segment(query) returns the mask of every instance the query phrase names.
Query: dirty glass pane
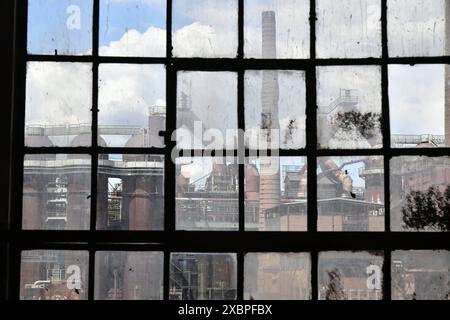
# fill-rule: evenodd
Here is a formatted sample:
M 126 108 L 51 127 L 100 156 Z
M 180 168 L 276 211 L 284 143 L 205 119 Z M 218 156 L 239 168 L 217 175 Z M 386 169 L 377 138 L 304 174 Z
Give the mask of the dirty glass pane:
M 95 284 L 94 299 L 99 300 L 162 300 L 163 296 L 163 266 L 164 256 L 163 252 L 135 252 L 113 251 L 98 251 L 95 255 Z
M 244 299 L 251 300 L 307 300 L 311 299 L 311 265 L 309 253 L 271 253 L 249 253 L 245 255 L 244 272 Z
M 319 265 L 318 269 L 319 283 L 319 300 L 382 300 L 382 287 L 383 279 L 382 268 L 384 261 L 383 252 L 379 251 L 368 252 L 332 251 L 319 253 Z
M 281 58 L 300 59 L 309 58 L 309 40 L 310 36 L 309 31 L 309 0 L 266 0 L 262 1 L 252 0 L 245 0 L 244 5 L 244 53 L 246 58 Z
M 20 285 L 20 300 L 87 300 L 88 294 L 88 275 L 89 267 L 88 265 L 89 255 L 87 251 L 51 250 L 30 250 L 21 252 Z
M 69 146 L 91 146 L 91 130 L 92 82 L 92 70 L 91 64 L 85 63 L 43 62 L 27 62 L 25 122 L 25 145 L 32 147 Z
M 391 263 L 391 291 L 393 300 L 450 300 L 450 252 L 445 250 L 415 250 L 407 251 L 400 250 L 392 252 Z
M 230 149 L 237 148 L 237 74 L 230 72 L 178 72 L 177 87 L 177 131 L 176 136 L 178 148 L 191 149 Z
M 99 69 L 99 108 L 98 119 L 99 145 L 113 147 L 164 147 L 164 137 L 159 135 L 165 129 L 166 115 L 165 70 L 163 65 L 121 64 L 100 64 Z
M 320 157 L 316 160 L 318 164 L 317 173 L 317 185 L 318 231 L 384 231 L 384 164 L 382 156 L 347 156 L 345 157 Z
M 236 255 L 231 253 L 172 253 L 170 259 L 170 267 L 169 300 L 235 300 L 237 293 L 236 289 L 237 285 Z
M 92 53 L 92 28 L 93 0 L 28 0 L 28 10 L 27 51 L 31 54 L 62 55 L 88 55 Z
M 181 230 L 238 230 L 239 215 L 238 194 L 238 169 L 237 158 L 211 157 L 182 157 L 176 159 L 176 229 Z
M 24 165 L 22 212 L 22 228 L 30 230 L 88 230 L 90 223 L 91 167 L 91 160 L 90 155 L 78 154 L 25 154 Z
M 305 126 L 306 118 L 305 114 L 306 104 L 305 75 L 304 71 L 254 70 L 245 72 L 244 84 L 245 88 L 245 115 L 246 137 L 246 145 L 253 149 L 266 149 L 266 144 L 274 149 L 297 149 L 305 147 Z
M 236 57 L 238 44 L 238 0 L 173 0 L 173 20 L 172 24 L 173 32 L 173 55 L 176 57 L 192 57 L 215 58 L 226 57 L 231 58 Z
M 389 56 L 393 57 L 414 56 L 436 56 L 449 55 L 449 45 L 446 46 L 445 34 L 450 33 L 450 20 L 444 17 L 450 17 L 450 6 L 447 0 L 387 0 L 388 10 L 387 9 L 388 30 L 388 46 Z
M 317 25 L 316 29 L 317 37 L 316 48 L 318 58 L 350 58 L 381 57 L 381 0 L 316 0 Z
M 319 148 L 328 149 L 359 149 L 382 148 L 381 121 L 381 80 L 380 67 L 376 66 L 330 66 L 317 68 L 317 99 L 318 107 L 317 111 L 318 143 Z
M 445 147 L 445 132 L 447 135 L 447 143 L 450 144 L 450 92 L 450 65 L 438 65 L 428 64 L 426 65 L 390 65 L 388 70 L 389 72 L 389 99 L 391 138 L 391 146 L 396 148 L 409 147 Z
M 306 157 L 262 157 L 260 158 L 248 158 L 244 168 L 245 176 L 245 228 L 249 231 L 307 231 L 307 174 Z
M 450 231 L 450 216 L 449 212 L 450 194 L 450 157 L 401 156 L 399 157 L 393 157 L 390 161 L 390 183 L 391 205 L 391 230 L 396 231 Z
M 123 56 L 162 57 L 166 55 L 166 1 L 164 0 L 100 0 L 100 7 L 99 38 L 99 54 L 103 56 Z
M 164 156 L 145 154 L 104 154 L 99 156 L 98 162 L 97 199 L 97 229 L 106 230 L 162 230 L 164 225 Z

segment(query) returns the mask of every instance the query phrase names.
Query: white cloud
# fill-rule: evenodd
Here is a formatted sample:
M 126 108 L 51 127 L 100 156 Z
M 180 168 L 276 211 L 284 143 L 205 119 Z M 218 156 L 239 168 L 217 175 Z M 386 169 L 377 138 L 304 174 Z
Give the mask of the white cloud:
M 179 29 L 173 34 L 173 55 L 177 57 L 235 57 L 237 53 L 237 31 L 231 28 L 231 30 L 220 28 L 216 28 L 212 26 L 202 24 L 199 22 L 194 22 L 194 23 Z
M 91 68 L 89 64 L 33 62 L 29 64 L 27 79 L 27 124 L 54 124 L 87 123 L 91 122 Z M 165 104 L 164 86 L 165 82 L 164 72 L 138 65 L 121 67 L 112 65 L 100 67 L 100 76 L 104 82 L 100 84 L 100 110 L 99 119 L 105 123 L 146 124 L 146 107 L 153 104 Z M 389 69 L 392 83 L 401 84 L 396 91 L 390 93 L 391 109 L 396 115 L 390 119 L 403 119 L 411 113 L 411 109 L 419 106 L 420 120 L 407 126 L 393 122 L 391 128 L 405 133 L 412 127 L 416 133 L 441 133 L 441 121 L 436 121 L 443 111 L 443 73 L 437 69 L 431 69 L 423 76 L 413 77 L 406 67 L 398 70 Z M 174 32 L 173 38 L 175 46 L 174 53 L 190 56 L 197 55 L 210 56 L 225 52 L 231 56 L 236 53 L 229 48 L 235 48 L 235 32 L 229 28 L 218 27 L 230 18 L 227 11 L 211 10 L 203 17 L 201 7 L 189 11 L 190 17 L 201 19 L 180 28 Z M 378 67 L 371 66 L 349 67 L 318 67 L 318 99 L 319 109 L 328 105 L 339 96 L 339 88 L 358 89 L 359 101 L 358 108 L 363 111 L 381 112 L 380 73 Z M 204 117 L 208 125 L 219 129 L 236 128 L 236 88 L 234 80 L 218 77 L 212 80 L 198 75 L 192 78 L 197 98 L 193 98 L 194 111 Z M 150 56 L 165 56 L 166 30 L 150 27 L 144 32 L 129 30 L 120 39 L 100 48 L 101 55 Z M 301 0 L 277 1 L 269 8 L 277 11 L 277 26 L 281 32 L 289 29 L 289 21 L 294 20 L 298 23 L 291 31 L 292 38 L 297 33 L 298 38 L 287 40 L 285 31 L 278 39 L 277 45 L 280 55 L 303 55 L 308 46 L 306 42 L 296 46 L 304 35 L 297 32 L 306 11 L 292 11 L 292 2 L 296 3 L 295 10 L 306 8 Z M 304 122 L 304 108 L 301 102 L 298 109 L 291 108 L 297 101 L 304 100 L 304 92 L 296 92 L 292 82 L 280 77 L 280 121 L 283 127 L 293 117 L 300 123 L 297 130 L 302 130 Z M 246 21 L 246 48 L 257 54 L 260 50 L 260 14 L 256 14 Z M 253 84 L 253 93 L 246 97 L 246 107 L 259 119 L 258 107 L 260 103 L 260 82 Z M 254 11 L 259 12 L 268 8 L 263 2 Z M 246 120 L 247 127 L 256 127 L 251 122 Z M 293 141 L 302 145 L 303 140 Z M 413 101 L 417 95 L 421 101 Z M 207 21 L 215 22 L 209 25 Z
M 165 81 L 161 81 L 165 75 L 164 66 L 160 65 L 120 64 L 104 64 L 99 66 L 99 124 L 106 124 L 137 125 L 146 125 L 148 113 L 148 107 L 155 105 L 165 105 Z
M 26 94 L 26 125 L 45 125 L 91 124 L 91 115 L 90 111 L 92 103 L 92 69 L 91 64 L 85 63 L 68 63 L 46 62 L 28 62 L 27 67 Z
M 99 54 L 103 56 L 126 56 L 149 57 L 161 57 L 166 55 L 166 31 L 152 26 L 142 33 L 134 29 L 125 32 L 119 41 L 112 41 L 106 46 L 99 47 Z

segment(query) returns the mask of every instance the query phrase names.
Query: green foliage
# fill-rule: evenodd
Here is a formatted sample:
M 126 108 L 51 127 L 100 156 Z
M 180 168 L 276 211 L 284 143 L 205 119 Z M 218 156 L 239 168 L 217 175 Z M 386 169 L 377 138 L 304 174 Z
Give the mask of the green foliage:
M 434 186 L 429 187 L 427 191 L 410 191 L 406 197 L 406 202 L 402 209 L 403 217 L 403 221 L 407 227 L 418 230 L 450 231 L 450 186 L 449 184 L 443 194 L 438 187 Z
M 379 113 L 369 112 L 363 113 L 355 111 L 350 111 L 346 112 L 340 112 L 336 114 L 335 119 L 338 127 L 345 131 L 358 130 L 362 136 L 367 139 L 373 137 L 373 133 L 374 129 L 380 126 L 381 120 L 381 114 Z

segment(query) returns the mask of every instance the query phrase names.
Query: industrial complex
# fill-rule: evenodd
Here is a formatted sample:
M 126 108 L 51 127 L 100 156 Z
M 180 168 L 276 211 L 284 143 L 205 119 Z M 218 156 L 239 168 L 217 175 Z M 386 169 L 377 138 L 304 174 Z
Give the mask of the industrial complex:
M 187 159 L 176 164 L 175 191 L 176 229 L 193 231 L 239 230 L 239 179 L 245 178 L 245 231 L 307 231 L 308 205 L 318 209 L 318 231 L 383 232 L 385 224 L 384 208 L 385 188 L 390 188 L 392 230 L 403 231 L 401 210 L 406 194 L 411 190 L 423 190 L 434 184 L 443 189 L 450 184 L 450 163 L 448 158 L 404 157 L 391 159 L 390 187 L 384 185 L 384 161 L 390 161 L 380 156 L 358 157 L 321 157 L 317 159 L 317 204 L 307 204 L 307 171 L 306 158 L 299 157 L 294 166 L 281 157 L 263 157 L 247 160 L 244 166 L 245 177 L 239 177 L 237 159 L 212 157 L 203 163 L 202 174 L 194 179 L 188 168 L 199 159 Z M 90 230 L 91 157 L 83 154 L 31 154 L 24 159 L 23 205 L 22 227 L 28 230 Z M 100 230 L 164 230 L 164 157 L 157 155 L 125 155 L 101 155 L 98 160 L 96 228 Z M 87 299 L 87 254 L 53 250 L 22 251 L 21 299 Z M 236 256 L 231 253 L 172 253 L 170 269 L 170 299 L 236 299 Z M 103 254 L 96 267 L 113 275 L 96 286 L 96 299 L 162 299 L 162 285 L 161 262 L 151 263 L 137 255 L 112 253 Z M 248 299 L 275 299 L 279 297 L 310 299 L 310 256 L 304 255 L 297 260 L 277 254 L 252 256 L 249 287 L 244 289 Z M 382 267 L 383 257 L 377 254 L 362 253 L 353 255 L 325 254 L 320 259 L 320 299 L 382 299 L 381 288 L 367 285 L 368 269 L 371 265 Z M 106 146 L 102 135 L 130 135 L 125 147 L 164 147 L 164 140 L 159 134 L 165 127 L 165 106 L 149 107 L 148 128 L 99 126 L 99 146 Z M 444 259 L 438 271 L 441 279 L 429 280 L 430 267 L 417 265 L 401 255 L 392 260 L 399 278 L 393 293 L 396 298 L 414 298 L 411 285 L 419 289 L 424 281 L 450 282 L 449 261 Z M 52 138 L 64 136 L 71 139 L 70 146 L 90 145 L 90 127 L 81 126 L 31 126 L 26 128 L 26 146 L 52 147 Z M 263 70 L 262 75 L 261 105 L 261 129 L 279 129 L 278 109 L 279 87 L 277 70 Z M 441 136 L 422 135 L 416 136 L 392 135 L 393 146 L 412 145 L 421 147 L 450 146 L 450 65 L 445 66 L 445 134 Z M 276 59 L 276 28 L 275 11 L 264 11 L 262 15 L 262 58 Z M 345 88 L 333 104 L 333 112 L 354 111 L 358 103 L 357 94 Z M 71 265 L 82 265 L 82 285 L 77 291 L 67 289 L 67 267 Z M 342 287 L 341 291 L 330 294 L 330 281 Z M 142 274 L 155 276 L 130 276 L 130 266 Z M 177 115 L 189 118 L 189 111 L 183 103 L 183 110 Z M 450 19 L 446 19 L 446 30 L 450 35 Z M 450 53 L 450 41 L 446 41 L 446 50 Z M 368 144 L 380 143 L 368 138 Z M 450 17 L 450 5 L 445 11 Z

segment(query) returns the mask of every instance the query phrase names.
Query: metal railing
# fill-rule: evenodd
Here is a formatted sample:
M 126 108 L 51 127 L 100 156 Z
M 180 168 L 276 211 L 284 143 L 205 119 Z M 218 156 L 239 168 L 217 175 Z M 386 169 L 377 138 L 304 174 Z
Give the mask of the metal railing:
M 409 145 L 407 144 L 415 145 L 423 143 L 429 143 L 438 146 L 445 145 L 444 135 L 437 135 L 429 134 L 415 135 L 393 134 L 391 136 L 391 143 L 394 145 Z
M 342 297 L 340 297 L 344 300 L 380 300 L 382 297 L 382 290 L 358 289 L 343 289 L 342 292 Z M 326 300 L 326 294 L 325 290 L 320 290 L 319 295 L 319 300 Z
M 91 134 L 92 130 L 92 124 L 71 124 L 69 125 L 28 125 L 25 130 L 25 134 L 29 136 L 74 136 L 82 134 Z M 104 125 L 106 126 L 99 126 L 98 131 L 99 135 L 135 135 L 140 134 L 146 132 L 146 129 L 139 126 Z
M 322 111 L 318 110 L 318 114 L 328 114 L 335 110 L 338 106 L 343 105 L 354 105 L 358 104 L 359 100 L 358 96 L 354 94 L 358 91 L 354 89 L 340 89 L 340 96 L 333 101 L 328 107 L 328 109 Z

